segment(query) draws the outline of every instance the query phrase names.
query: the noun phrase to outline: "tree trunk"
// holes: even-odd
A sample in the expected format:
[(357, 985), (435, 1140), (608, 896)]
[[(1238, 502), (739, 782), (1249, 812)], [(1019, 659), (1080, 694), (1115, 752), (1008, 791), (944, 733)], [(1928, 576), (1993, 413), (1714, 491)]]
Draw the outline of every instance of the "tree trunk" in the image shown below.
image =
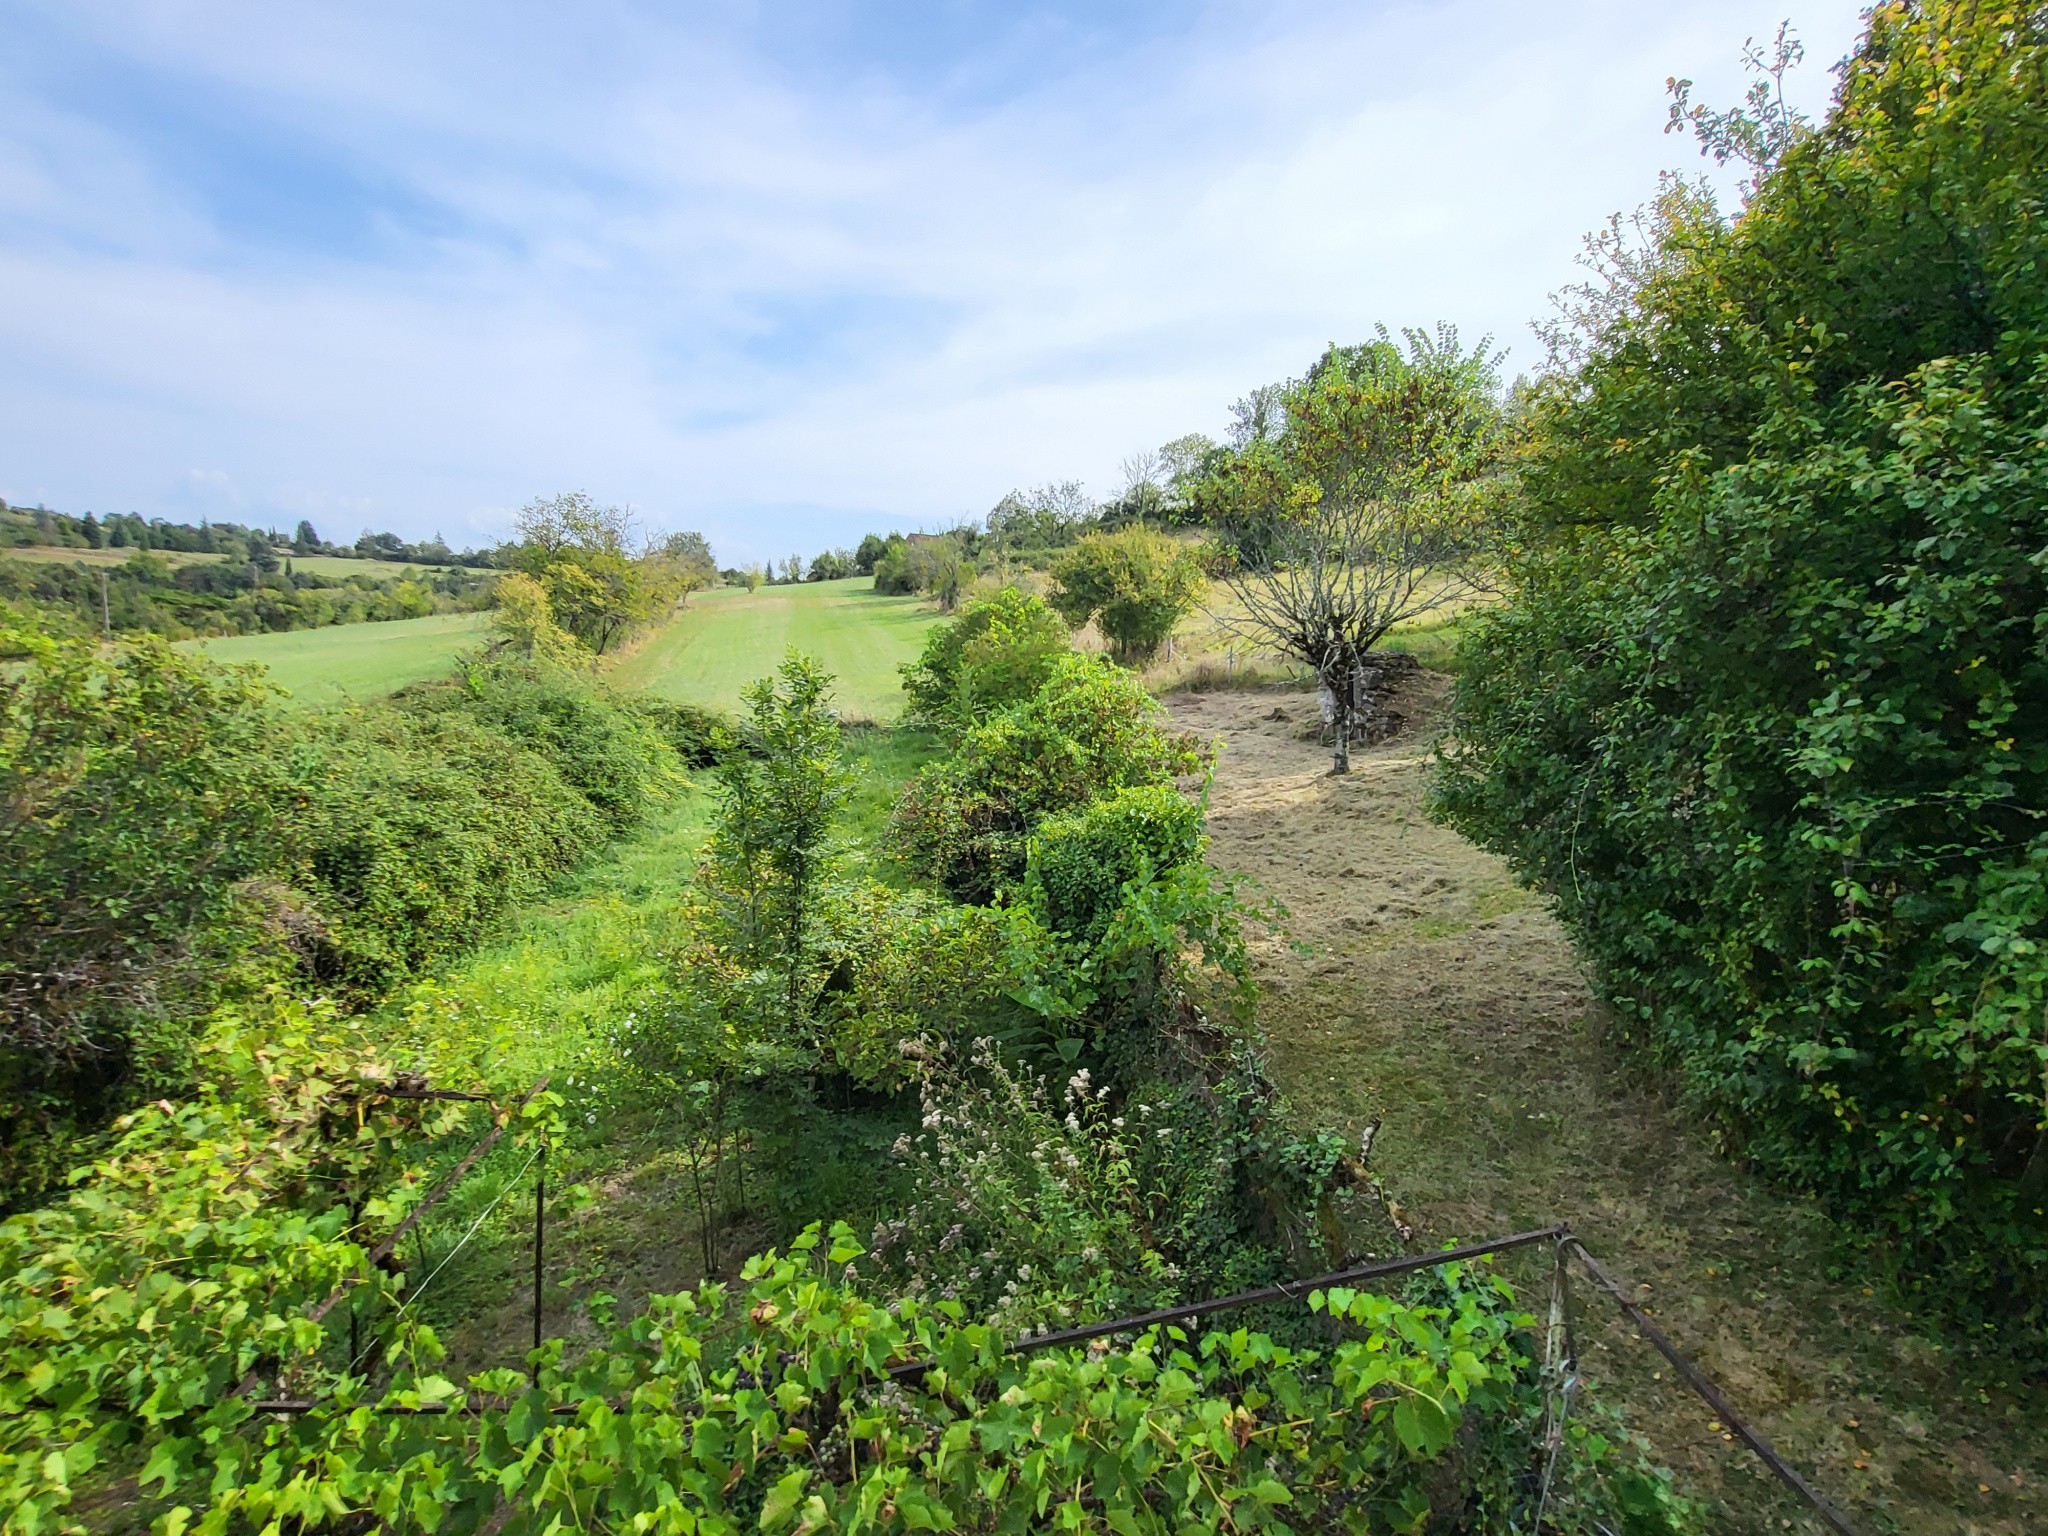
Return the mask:
[(1353, 711), (1354, 666), (1340, 665), (1323, 671), (1320, 681), (1327, 700), (1328, 717), (1334, 732), (1333, 766), (1330, 771), (1331, 775), (1342, 775), (1350, 772), (1350, 739)]

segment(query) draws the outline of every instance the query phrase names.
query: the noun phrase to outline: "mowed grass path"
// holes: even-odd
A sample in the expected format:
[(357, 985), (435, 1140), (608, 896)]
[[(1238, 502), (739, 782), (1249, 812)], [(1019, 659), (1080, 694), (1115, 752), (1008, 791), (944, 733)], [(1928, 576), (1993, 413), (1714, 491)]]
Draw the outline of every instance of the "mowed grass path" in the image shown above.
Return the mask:
[(214, 638), (181, 643), (223, 662), (259, 662), (298, 705), (325, 705), (348, 699), (365, 700), (384, 695), (410, 683), (444, 674), (457, 651), (479, 647), (484, 640), (482, 613), (454, 613), (403, 621), (358, 623), (279, 633)]
[(673, 699), (735, 709), (744, 686), (772, 671), (791, 645), (817, 658), (836, 678), (835, 700), (843, 714), (880, 720), (895, 719), (903, 707), (898, 665), (917, 656), (927, 632), (941, 617), (916, 598), (875, 596), (871, 577), (763, 588), (751, 594), (740, 588), (721, 588), (693, 595), (681, 616), (619, 660), (610, 673), (613, 683)]

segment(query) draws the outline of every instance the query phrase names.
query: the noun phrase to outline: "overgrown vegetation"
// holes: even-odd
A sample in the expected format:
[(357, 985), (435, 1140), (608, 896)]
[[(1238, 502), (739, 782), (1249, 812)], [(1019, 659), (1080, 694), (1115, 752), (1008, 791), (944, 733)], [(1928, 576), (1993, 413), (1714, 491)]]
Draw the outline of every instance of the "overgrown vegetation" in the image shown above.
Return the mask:
[(1730, 1146), (1849, 1218), (1932, 1304), (2036, 1332), (2048, 1305), (2048, 1103), (2044, 1103), (2048, 841), (2039, 810), (2048, 800), (2048, 573), (2042, 552), (2044, 295), (2040, 221), (2048, 41), (2037, 13), (1934, 3), (1878, 6), (1824, 124), (1704, 122), (1708, 149), (1758, 162), (1740, 218), (1725, 217), (1706, 190), (1673, 180), (1636, 228), (1620, 225), (1593, 246), (1594, 279), (1569, 303), (1555, 336), (1557, 371), (1534, 391), (1522, 472), (1526, 508), (1510, 603), (1475, 620), (1458, 696), (1457, 747), (1444, 764), (1442, 811), (1551, 891), (1630, 1029), (1719, 1123)]
[[(0, 1487), (7, 1530), (38, 1536), (139, 1485), (163, 1536), (260, 1528), (476, 1532), (976, 1529), (1671, 1532), (1700, 1522), (1624, 1433), (1582, 1396), (1565, 1426), (1528, 1317), (1489, 1269), (1448, 1266), (1393, 1298), (1337, 1292), (1248, 1320), (1017, 1357), (1017, 1335), (1261, 1285), (1409, 1241), (1360, 1144), (1302, 1125), (1267, 1071), (1250, 946), (1281, 917), (1207, 862), (1208, 750), (1174, 731), (1135, 673), (1197, 589), (1191, 550), (1160, 527), (1198, 522), (1247, 622), (1322, 677), (1343, 755), (1362, 659), (1392, 625), (1504, 573), (1508, 602), (1473, 615), (1437, 806), (1553, 895), (1630, 1032), (1749, 1158), (1861, 1224), (1975, 1322), (2048, 1316), (2048, 966), (2048, 735), (2042, 310), (2038, 244), (2043, 24), (2037, 16), (1899, 3), (1877, 9), (1828, 122), (1810, 130), (1767, 88), (1732, 115), (1673, 98), (1710, 153), (1752, 164), (1739, 218), (1675, 181), (1640, 227), (1595, 242), (1596, 282), (1568, 301), (1549, 377), (1503, 401), (1490, 356), (1443, 331), (1330, 350), (1305, 377), (1242, 400), (1229, 444), (1171, 443), (1103, 507), (1069, 484), (1003, 500), (983, 528), (869, 541), (809, 562), (957, 608), (904, 673), (914, 732), (847, 731), (822, 664), (796, 651), (746, 692), (744, 720), (616, 696), (591, 663), (711, 576), (701, 539), (645, 546), (623, 513), (568, 495), (526, 509), (484, 655), (372, 708), (284, 717), (257, 678), (141, 642), (11, 633), (0, 695), (1, 830), (17, 859), (0, 911), (7, 1220), (0, 1223)], [(567, 1283), (581, 1316), (524, 1358), (452, 1366), (420, 1300), (546, 1147), (582, 1179), (553, 1198), (576, 1210), (631, 1182), (602, 1156), (615, 1137), (654, 1149), (675, 1187), (660, 1233), (704, 1282), (606, 1295), (598, 1261)], [(667, 869), (604, 961), (606, 998), (569, 1022), (521, 995), (531, 974), (431, 976), (678, 790), (710, 800), (689, 878)], [(420, 1094), (429, 1081), (505, 1104), (538, 1067), (560, 1077), (512, 1127), (524, 1164), (440, 1254), (368, 1251), (419, 1199), (485, 1110)], [(973, 583), (1049, 566), (1054, 601)], [(1093, 622), (1118, 659), (1073, 654), (1067, 626)]]
[(476, 607), (487, 601), (489, 578), (482, 573), (460, 569), (395, 576), (366, 573), (331, 576), (293, 568), (290, 556), (280, 559), (263, 544), (259, 559), (240, 552), (221, 559), (172, 565), (159, 555), (139, 549), (120, 564), (91, 566), (58, 560), (0, 559), (0, 598), (45, 634), (104, 635), (154, 634), (169, 638), (281, 632), (350, 623), (401, 620)]
[(221, 668), (150, 639), (112, 648), (14, 633), (9, 643), (27, 659), (0, 679), (0, 758), (9, 777), (1, 828), (21, 875), (0, 888), (0, 994), (7, 1001), (1, 1053), (0, 1188), (18, 1202), (63, 1173), (74, 1139), (138, 1096), (188, 1091), (194, 1025), (213, 1007), (285, 981), (366, 1002), (471, 944), (509, 907), (536, 897), (555, 876), (634, 824), (680, 769), (676, 744), (716, 731), (716, 722), (628, 705), (573, 673), (510, 663), (474, 665), (455, 681), (414, 687), (377, 706), (286, 714), (249, 669)]
[[(972, 868), (974, 905), (849, 868), (841, 838), (850, 785), (823, 672), (795, 654), (751, 692), (733, 747), (715, 760), (718, 800), (698, 876), (663, 918), (664, 944), (620, 1015), (555, 1047), (581, 1102), (628, 1108), (686, 1169), (707, 1272), (738, 1227), (790, 1238), (789, 1254), (748, 1262), (743, 1299), (720, 1287), (635, 1299), (620, 1319), (597, 1297), (584, 1341), (454, 1382), (398, 1277), (365, 1261), (364, 1245), (418, 1199), (420, 1166), (465, 1111), (391, 1096), (418, 1079), (471, 1082), (497, 1059), (458, 1000), (428, 989), (378, 1024), (255, 994), (199, 1036), (192, 1094), (137, 1109), (70, 1199), (0, 1225), (0, 1472), (24, 1532), (57, 1525), (79, 1486), (136, 1474), (174, 1531), (272, 1521), (541, 1531), (568, 1517), (593, 1529), (994, 1528), (1058, 1516), (1080, 1530), (1179, 1529), (1190, 1519), (1275, 1530), (1309, 1518), (1392, 1532), (1448, 1515), (1502, 1529), (1531, 1512), (1546, 1390), (1510, 1294), (1483, 1272), (1451, 1270), (1399, 1300), (1335, 1293), (1273, 1335), (1220, 1329), (1020, 1362), (999, 1331), (1208, 1295), (1342, 1259), (1386, 1229), (1373, 1182), (1336, 1141), (1294, 1131), (1256, 1053), (1243, 926), (1263, 918), (1204, 864), (1200, 808), (1175, 786), (1202, 758), (1166, 732), (1131, 674), (1099, 658), (1061, 657), (1031, 693), (962, 728), (904, 798), (910, 821), (943, 779), (969, 814), (1002, 822), (1002, 854)], [(478, 729), (515, 741), (574, 788), (598, 834), (627, 823), (684, 721), (623, 711), (575, 675), (499, 664), (392, 702), (409, 730)], [(1631, 1446), (1580, 1421), (1548, 1495), (1557, 1528), (1589, 1530), (1626, 1508), (1666, 1530), (1686, 1514)], [(1012, 632), (1023, 655), (982, 657), (994, 677), (1023, 676), (1043, 635), (957, 619), (994, 652)], [(820, 1208), (860, 1201), (880, 1215), (872, 1239), (815, 1225)], [(563, 1098), (533, 1102), (524, 1134), (569, 1142)], [(306, 1314), (339, 1284), (369, 1342)], [(314, 1404), (281, 1420), (251, 1407), (265, 1393)], [(393, 771), (373, 759), (344, 802)], [(935, 1367), (898, 1380), (888, 1368), (925, 1357)], [(378, 843), (352, 827), (337, 847)]]
[(1093, 531), (1052, 562), (1051, 604), (1074, 629), (1094, 621), (1119, 661), (1140, 666), (1155, 655), (1200, 600), (1204, 584), (1200, 562), (1191, 548), (1153, 529), (1135, 523), (1111, 532)]

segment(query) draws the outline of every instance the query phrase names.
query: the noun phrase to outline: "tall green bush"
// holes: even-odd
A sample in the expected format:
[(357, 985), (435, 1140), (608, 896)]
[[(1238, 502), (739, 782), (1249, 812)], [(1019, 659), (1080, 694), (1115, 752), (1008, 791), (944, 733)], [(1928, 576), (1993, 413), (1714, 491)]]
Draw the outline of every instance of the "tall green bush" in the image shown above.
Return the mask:
[(1146, 784), (1123, 789), (1109, 797), (1042, 822), (1029, 848), (1025, 885), (1027, 896), (1054, 931), (1089, 940), (1099, 939), (1118, 911), (1127, 884), (1149, 880), (1200, 859), (1204, 844), (1201, 808), (1170, 785)]
[(1171, 783), (1175, 777), (1200, 771), (1203, 759), (1190, 740), (1165, 729), (1162, 710), (1137, 680), (1102, 658), (1063, 657), (1035, 696), (966, 733), (953, 756), (923, 770), (907, 789), (895, 816), (903, 853), (910, 865), (963, 900), (986, 900), (1023, 872), (1029, 834), (1045, 816), (1072, 809), (1131, 785)]
[(281, 844), (278, 747), (268, 691), (248, 669), (223, 669), (152, 640), (113, 650), (14, 632), (3, 643), (25, 659), (0, 672), (0, 839), (10, 862), (0, 893), (0, 1192), (30, 1190), (62, 1172), (71, 1136), (109, 1114), (136, 1085), (175, 1080), (183, 1065), (183, 1045), (165, 1021), (215, 993), (221, 973), (262, 939), (258, 901), (241, 883), (275, 865)]
[(1094, 620), (1119, 660), (1136, 666), (1150, 659), (1168, 641), (1178, 624), (1198, 605), (1205, 582), (1200, 561), (1193, 548), (1144, 525), (1132, 525), (1109, 532), (1091, 532), (1052, 562), (1052, 606), (1075, 629)]
[(1059, 658), (1071, 651), (1066, 625), (1043, 601), (1012, 586), (969, 601), (954, 619), (933, 628), (917, 661), (901, 667), (909, 722), (958, 731), (1031, 697), (1046, 682)]
[(1441, 781), (1441, 810), (1553, 893), (1622, 1015), (1745, 1154), (1884, 1240), (1884, 1253), (1956, 1304), (2048, 1317), (2048, 830), (2048, 445), (2048, 239), (2038, 212), (2048, 191), (2048, 23), (2037, 13), (1951, 4), (1880, 5), (1827, 120), (1763, 174), (1739, 220), (1723, 220), (1703, 194), (1672, 186), (1653, 213), (1646, 250), (1608, 246), (1608, 279), (1561, 339), (1574, 366), (1537, 389), (1523, 472), (1530, 517), (1512, 604), (1477, 620), (1457, 698), (1457, 739)]

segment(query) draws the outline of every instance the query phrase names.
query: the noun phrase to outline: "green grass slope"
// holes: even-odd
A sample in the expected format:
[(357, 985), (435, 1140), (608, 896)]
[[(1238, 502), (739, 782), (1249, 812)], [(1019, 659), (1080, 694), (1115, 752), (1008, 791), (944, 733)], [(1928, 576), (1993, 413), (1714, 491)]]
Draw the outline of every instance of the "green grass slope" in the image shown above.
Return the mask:
[(484, 614), (455, 613), (401, 621), (360, 623), (281, 633), (213, 638), (182, 643), (223, 662), (259, 662), (268, 669), (271, 679), (288, 692), (296, 704), (317, 705), (380, 696), (413, 682), (444, 673), (457, 651), (482, 644)]
[(915, 598), (875, 596), (870, 577), (839, 581), (764, 588), (751, 594), (739, 588), (722, 588), (694, 595), (679, 618), (619, 660), (610, 673), (613, 683), (684, 701), (736, 709), (742, 687), (772, 670), (788, 646), (816, 655), (837, 680), (835, 694), (845, 714), (882, 720), (895, 718), (903, 708), (897, 665), (915, 658), (938, 615)]

